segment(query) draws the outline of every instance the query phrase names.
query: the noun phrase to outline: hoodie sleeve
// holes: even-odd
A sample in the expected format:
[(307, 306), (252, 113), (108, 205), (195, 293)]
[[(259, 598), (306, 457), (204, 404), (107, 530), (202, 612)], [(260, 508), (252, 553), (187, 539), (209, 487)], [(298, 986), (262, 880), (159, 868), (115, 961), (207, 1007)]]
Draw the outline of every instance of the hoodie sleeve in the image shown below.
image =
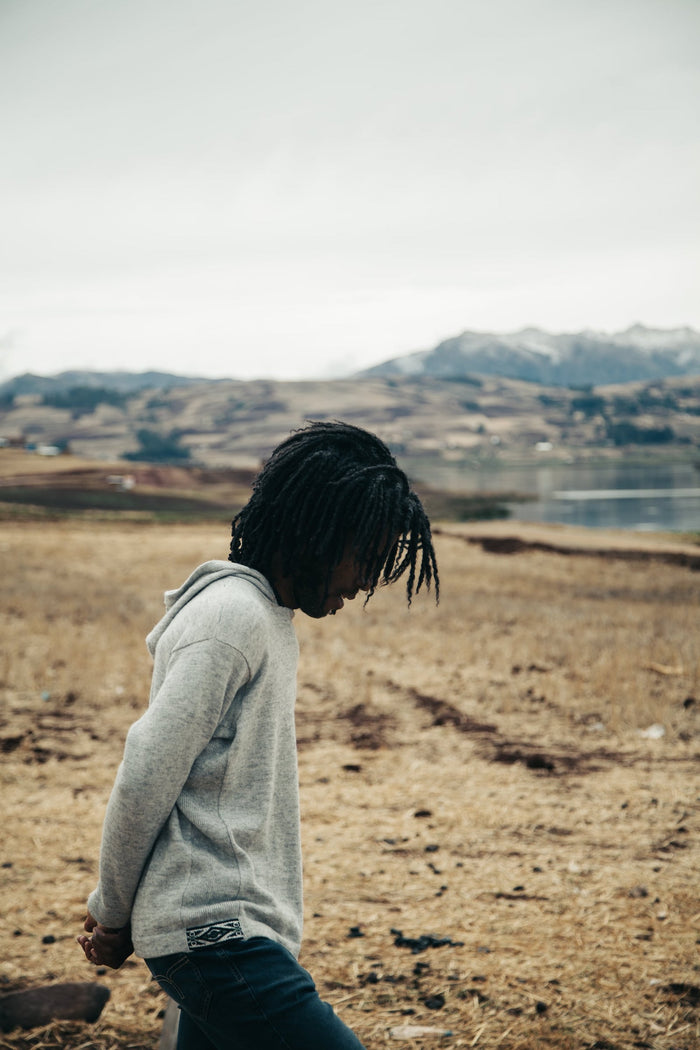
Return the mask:
[(159, 834), (174, 807), (196, 759), (210, 741), (228, 705), (250, 678), (250, 667), (240, 651), (219, 638), (192, 642), (173, 651), (162, 683), (143, 716), (132, 726), (127, 736), (124, 754), (107, 807), (100, 853), (100, 876), (98, 886), (88, 899), (88, 908), (98, 922), (108, 927), (123, 927), (129, 923), (132, 905), (143, 869)]

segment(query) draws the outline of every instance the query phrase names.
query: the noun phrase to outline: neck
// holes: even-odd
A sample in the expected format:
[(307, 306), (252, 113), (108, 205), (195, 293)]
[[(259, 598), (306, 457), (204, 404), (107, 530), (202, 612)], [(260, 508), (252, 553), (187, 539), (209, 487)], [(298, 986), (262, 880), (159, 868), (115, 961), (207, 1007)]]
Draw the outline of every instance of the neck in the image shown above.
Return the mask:
[(294, 609), (298, 608), (292, 579), (282, 573), (280, 565), (280, 558), (276, 556), (270, 571), (267, 575), (268, 580), (272, 587), (279, 605), (290, 609)]

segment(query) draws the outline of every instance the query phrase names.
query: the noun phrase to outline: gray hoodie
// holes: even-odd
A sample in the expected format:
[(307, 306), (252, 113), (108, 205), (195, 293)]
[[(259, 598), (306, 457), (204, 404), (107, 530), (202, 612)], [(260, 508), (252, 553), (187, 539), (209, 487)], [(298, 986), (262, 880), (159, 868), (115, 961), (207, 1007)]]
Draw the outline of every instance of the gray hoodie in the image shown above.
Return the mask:
[(178, 590), (165, 593), (166, 614), (146, 639), (155, 662), (148, 710), (131, 728), (106, 813), (101, 850), (99, 885), (87, 900), (91, 914), (107, 928), (131, 924), (135, 951), (146, 959), (229, 940), (262, 935), (274, 939), (298, 955), (302, 929), (302, 882), (294, 706), (298, 647), (290, 610), (278, 605), (270, 583), (257, 571), (221, 560), (202, 564)]

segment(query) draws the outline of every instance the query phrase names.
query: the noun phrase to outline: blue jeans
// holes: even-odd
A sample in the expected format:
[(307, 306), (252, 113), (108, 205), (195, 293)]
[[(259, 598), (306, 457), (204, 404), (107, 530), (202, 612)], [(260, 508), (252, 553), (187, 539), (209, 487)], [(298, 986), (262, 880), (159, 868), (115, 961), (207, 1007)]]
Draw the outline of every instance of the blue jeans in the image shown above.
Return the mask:
[(180, 1008), (177, 1050), (364, 1050), (354, 1034), (320, 998), (311, 977), (282, 945), (266, 938), (256, 938), (145, 960), (155, 979)]

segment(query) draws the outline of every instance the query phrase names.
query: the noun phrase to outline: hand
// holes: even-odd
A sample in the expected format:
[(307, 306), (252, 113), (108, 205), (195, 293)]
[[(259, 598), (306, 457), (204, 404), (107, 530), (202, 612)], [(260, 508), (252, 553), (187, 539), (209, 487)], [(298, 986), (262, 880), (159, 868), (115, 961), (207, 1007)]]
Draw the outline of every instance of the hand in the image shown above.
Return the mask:
[(104, 965), (117, 970), (134, 951), (130, 933), (130, 925), (117, 929), (101, 926), (88, 910), (84, 924), (84, 930), (92, 936), (79, 935), (76, 939), (83, 950), (87, 960), (94, 965)]

